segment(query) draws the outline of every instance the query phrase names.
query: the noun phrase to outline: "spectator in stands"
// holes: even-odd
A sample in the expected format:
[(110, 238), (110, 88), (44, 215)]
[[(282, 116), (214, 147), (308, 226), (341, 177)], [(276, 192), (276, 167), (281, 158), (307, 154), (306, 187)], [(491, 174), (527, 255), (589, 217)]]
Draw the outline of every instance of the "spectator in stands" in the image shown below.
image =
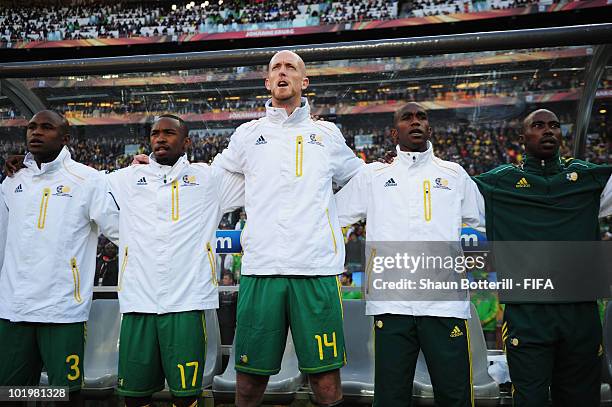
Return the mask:
[[(529, 114), (524, 120), (520, 142), (524, 144), (526, 156), (518, 166), (504, 165), (475, 178), (486, 202), (487, 238), (491, 241), (584, 241), (599, 240), (598, 218), (612, 214), (612, 166), (600, 166), (576, 159), (562, 159), (559, 154), (562, 138), (559, 119), (552, 111), (541, 109)], [(600, 397), (601, 353), (601, 327), (597, 310), (597, 302), (575, 303), (506, 303), (502, 331), (513, 387), (513, 402), (516, 407), (547, 405), (550, 393), (554, 405), (575, 405), (598, 406)], [(552, 270), (550, 276), (558, 270)]]
[[(340, 282), (343, 287), (356, 287), (353, 281), (352, 274), (345, 270), (340, 277)], [(342, 290), (342, 300), (353, 299), (361, 299), (362, 297), (360, 291), (348, 291)]]
[(202, 322), (203, 310), (217, 308), (218, 302), (216, 263), (214, 250), (215, 232), (223, 214), (244, 205), (244, 182), (241, 176), (208, 166), (189, 163), (186, 154), (190, 141), (186, 124), (181, 118), (173, 115), (162, 115), (155, 120), (150, 133), (151, 148), (153, 152), (147, 165), (136, 165), (108, 174), (107, 179), (120, 207), (121, 267), (118, 284), (120, 306), (123, 317), (120, 337), (118, 393), (125, 396), (128, 407), (146, 405), (154, 392), (162, 390), (166, 378), (176, 406), (191, 406), (201, 393), (202, 370), (205, 358), (203, 344), (206, 336)]
[[(282, 51), (275, 54), (269, 64), (265, 83), (272, 96), (266, 105), (266, 117), (240, 126), (233, 135), (227, 149), (217, 156), (213, 164), (228, 170), (244, 174), (249, 194), (246, 198), (250, 232), (243, 237), (245, 252), (241, 280), (241, 288), (236, 337), (237, 406), (255, 406), (260, 404), (269, 376), (279, 372), (289, 321), (302, 371), (309, 374), (310, 384), (319, 405), (337, 405), (342, 399), (339, 368), (343, 366), (345, 353), (341, 305), (335, 276), (341, 273), (344, 261), (342, 239), (332, 201), (332, 179), (342, 184), (363, 168), (363, 163), (347, 146), (338, 128), (331, 123), (311, 120), (309, 104), (302, 94), (309, 84), (304, 63), (297, 53)], [(295, 151), (295, 161), (287, 160), (282, 151)], [(318, 349), (310, 344), (315, 334), (320, 338)], [(258, 343), (257, 352), (252, 352), (251, 343)], [(321, 230), (322, 223), (329, 225), (329, 231)], [(302, 136), (290, 131), (299, 127)], [(314, 209), (326, 207), (324, 213)], [(297, 274), (305, 278), (289, 278)], [(265, 343), (260, 340), (262, 335), (266, 336)]]
[(117, 286), (118, 280), (118, 269), (117, 246), (111, 242), (109, 242), (104, 247), (97, 269), (95, 281), (95, 285), (100, 286)]
[(234, 230), (243, 230), (245, 226), (246, 222), (246, 213), (243, 209), (240, 213), (238, 222), (236, 222)]
[(69, 125), (67, 120), (56, 112), (44, 110), (35, 114), (27, 124), (26, 137), (28, 153), (23, 162), (25, 168), (3, 183), (0, 210), (8, 221), (0, 234), (8, 236), (0, 280), (0, 347), (5, 350), (0, 356), (0, 386), (28, 386), (38, 385), (43, 364), (47, 369), (50, 386), (67, 386), (73, 404), (81, 402), (79, 394), (83, 381), (83, 369), (85, 322), (89, 315), (95, 271), (96, 245), (99, 229), (115, 242), (118, 238), (118, 209), (112, 197), (107, 193), (106, 184), (99, 173), (73, 160), (66, 146), (69, 140)]
[[(346, 226), (366, 217), (368, 221), (368, 242), (438, 242), (459, 242), (462, 223), (475, 228), (479, 223), (480, 215), (479, 205), (481, 198), (476, 186), (464, 169), (455, 163), (440, 160), (433, 155), (433, 146), (429, 140), (432, 134), (426, 110), (417, 103), (411, 102), (400, 108), (395, 115), (392, 136), (397, 144), (397, 157), (392, 164), (371, 163), (335, 195), (341, 225)], [(444, 406), (473, 406), (473, 392), (471, 380), (471, 360), (468, 341), (467, 320), (470, 316), (469, 294), (464, 290), (438, 301), (431, 300), (432, 293), (425, 297), (414, 297), (407, 295), (394, 296), (391, 290), (378, 290), (383, 295), (366, 297), (366, 314), (374, 315), (376, 336), (375, 347), (375, 379), (374, 406), (412, 405), (412, 390), (417, 358), (420, 350), (424, 353), (432, 380), (436, 404)], [(433, 243), (424, 255), (439, 254), (439, 247)], [(419, 275), (434, 281), (440, 281), (431, 273)], [(376, 291), (377, 287), (368, 285), (365, 293)], [(454, 276), (455, 270), (442, 270), (438, 273), (447, 272)], [(428, 272), (421, 269), (417, 273)]]
[[(471, 292), (471, 301), (474, 305), (477, 311), (478, 315), (484, 334), (487, 346), (490, 349), (496, 349), (497, 317), (499, 310), (499, 301), (496, 293), (489, 290), (476, 290)], [(488, 273), (484, 271), (473, 271), (472, 275), (475, 281), (481, 280), (486, 281), (488, 280)]]

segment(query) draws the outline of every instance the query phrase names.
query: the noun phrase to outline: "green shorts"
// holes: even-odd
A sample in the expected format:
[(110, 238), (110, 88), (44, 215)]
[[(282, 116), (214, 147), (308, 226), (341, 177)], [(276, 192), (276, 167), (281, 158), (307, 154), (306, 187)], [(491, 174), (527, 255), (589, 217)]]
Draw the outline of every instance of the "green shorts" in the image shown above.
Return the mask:
[(291, 331), (300, 369), (303, 373), (317, 373), (335, 370), (345, 365), (346, 359), (343, 329), (343, 314), (339, 282), (336, 276), (310, 277), (241, 276), (237, 313), (237, 324), (235, 344), (236, 371), (262, 375), (273, 375), (279, 372), (289, 327)]
[(164, 389), (164, 378), (168, 383), (172, 396), (183, 397), (197, 396), (201, 394), (206, 348), (206, 331), (204, 311), (187, 311), (178, 313), (158, 314), (129, 313), (123, 314), (120, 337), (118, 383), (117, 393), (122, 396), (145, 397)]
[(48, 374), (50, 386), (67, 386), (70, 391), (76, 391), (81, 389), (83, 381), (83, 361), (85, 338), (85, 322), (73, 323), (46, 323), (12, 322), (0, 318), (0, 382), (0, 386), (34, 386), (39, 384), (41, 371), (44, 365)]

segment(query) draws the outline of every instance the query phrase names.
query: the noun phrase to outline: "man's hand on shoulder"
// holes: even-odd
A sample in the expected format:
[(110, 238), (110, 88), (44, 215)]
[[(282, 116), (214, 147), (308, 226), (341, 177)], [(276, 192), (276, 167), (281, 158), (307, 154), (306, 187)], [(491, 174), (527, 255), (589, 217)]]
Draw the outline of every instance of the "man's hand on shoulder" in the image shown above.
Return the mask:
[(149, 164), (149, 156), (145, 154), (139, 154), (134, 156), (131, 165), (140, 164)]
[(394, 160), (397, 155), (397, 152), (393, 150), (391, 151), (387, 151), (384, 156), (378, 159), (378, 162), (382, 163), (389, 164), (393, 163)]
[(11, 177), (15, 174), (21, 169), (25, 167), (23, 162), (25, 155), (12, 155), (6, 158), (4, 166), (4, 171), (7, 175), (7, 176)]

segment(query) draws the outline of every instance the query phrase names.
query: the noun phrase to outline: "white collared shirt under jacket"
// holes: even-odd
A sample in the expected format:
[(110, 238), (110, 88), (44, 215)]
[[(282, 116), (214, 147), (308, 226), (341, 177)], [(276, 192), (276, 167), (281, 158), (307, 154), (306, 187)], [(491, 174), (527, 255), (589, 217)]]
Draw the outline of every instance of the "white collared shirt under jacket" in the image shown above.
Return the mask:
[[(425, 242), (429, 241), (448, 242), (459, 242), (463, 223), (474, 227), (480, 224), (481, 197), (477, 187), (463, 168), (458, 164), (442, 160), (434, 156), (432, 145), (428, 141), (428, 149), (424, 152), (403, 152), (397, 149), (397, 157), (392, 164), (373, 163), (366, 166), (366, 170), (360, 173), (335, 195), (341, 226), (350, 225), (363, 218), (367, 218), (367, 229), (366, 238), (368, 242)], [(465, 301), (367, 301), (366, 314), (371, 315), (389, 313), (406, 315), (452, 317), (467, 319), (470, 315), (467, 293)]]
[(120, 233), (118, 293), (121, 313), (134, 312), (160, 314), (193, 310), (213, 309), (218, 307), (218, 296), (215, 253), (216, 245), (216, 231), (223, 213), (244, 206), (244, 177), (204, 164), (190, 163), (184, 155), (172, 167), (158, 164), (151, 155), (148, 165), (135, 165), (107, 174), (110, 188), (120, 207)]
[(245, 275), (300, 275), (312, 276), (337, 275), (342, 272), (344, 263), (344, 244), (333, 197), (332, 180), (342, 186), (365, 166), (347, 145), (340, 131), (334, 124), (324, 121), (313, 121), (310, 116), (310, 109), (306, 99), (302, 97), (302, 106), (288, 115), (285, 109), (272, 107), (269, 100), (266, 105), (266, 117), (240, 125), (232, 136), (228, 147), (216, 157), (213, 166), (218, 166), (230, 171), (244, 174), (246, 187), (245, 209), (247, 216), (246, 225), (242, 232), (242, 241), (244, 253), (241, 272)]
[(56, 159), (39, 167), (29, 153), (24, 160), (25, 168), (19, 171), (11, 178), (7, 178), (2, 185), (2, 210), (8, 220), (6, 228), (7, 236), (2, 270), (0, 274), (0, 318), (15, 321), (62, 323), (82, 322), (88, 319), (92, 297), (99, 230), (110, 239), (117, 242), (118, 236), (118, 209), (114, 200), (107, 190), (103, 175), (91, 168), (72, 160), (68, 150), (65, 146)]

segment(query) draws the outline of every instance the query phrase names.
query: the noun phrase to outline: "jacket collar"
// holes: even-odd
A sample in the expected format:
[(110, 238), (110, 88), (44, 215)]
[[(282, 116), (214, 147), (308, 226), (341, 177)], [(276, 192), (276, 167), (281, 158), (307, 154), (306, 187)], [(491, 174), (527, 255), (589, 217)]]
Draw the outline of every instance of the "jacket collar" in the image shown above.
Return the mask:
[(431, 142), (427, 141), (427, 150), (423, 152), (405, 152), (400, 150), (399, 145), (396, 148), (397, 155), (400, 163), (410, 166), (415, 165), (420, 165), (425, 163), (431, 160), (433, 156), (433, 146)]
[(150, 161), (148, 165), (162, 178), (165, 180), (165, 183), (170, 183), (179, 177), (184, 169), (189, 166), (189, 162), (186, 154), (180, 157), (175, 164), (171, 166), (160, 164), (156, 161), (152, 152), (149, 156)]
[(554, 156), (549, 159), (545, 160), (534, 158), (536, 157), (527, 156), (524, 158), (520, 165), (523, 170), (530, 173), (539, 174), (555, 174), (561, 172), (562, 168), (561, 160), (558, 151)]
[(64, 146), (58, 155), (53, 161), (46, 163), (41, 163), (40, 170), (37, 164), (32, 153), (28, 152), (23, 161), (24, 165), (28, 168), (32, 170), (35, 174), (40, 175), (46, 173), (50, 173), (56, 171), (62, 167), (62, 163), (67, 159), (69, 160), (71, 157), (68, 147)]
[(266, 116), (270, 122), (277, 124), (296, 124), (302, 121), (307, 120), (310, 116), (310, 107), (308, 102), (306, 98), (302, 97), (301, 100), (301, 106), (295, 109), (291, 115), (287, 115), (287, 111), (283, 108), (277, 108), (272, 106), (270, 98), (266, 103)]

